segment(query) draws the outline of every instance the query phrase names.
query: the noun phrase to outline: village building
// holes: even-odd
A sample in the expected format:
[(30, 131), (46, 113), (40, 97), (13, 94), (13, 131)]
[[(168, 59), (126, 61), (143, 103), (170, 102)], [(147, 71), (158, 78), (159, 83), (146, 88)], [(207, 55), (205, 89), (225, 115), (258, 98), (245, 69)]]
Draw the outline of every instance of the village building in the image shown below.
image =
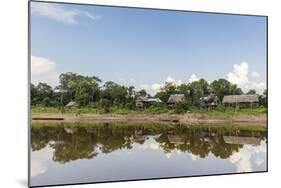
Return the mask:
[(219, 99), (216, 95), (212, 94), (209, 95), (204, 97), (201, 97), (200, 100), (200, 107), (203, 108), (208, 108), (206, 109), (211, 110), (217, 107), (219, 103)]
[(234, 107), (238, 109), (241, 108), (249, 108), (258, 107), (259, 105), (258, 95), (256, 94), (252, 94), (254, 95), (230, 95), (224, 96), (222, 103), (223, 103), (225, 107)]
[(260, 145), (261, 141), (261, 139), (259, 138), (253, 137), (249, 137), (233, 136), (223, 136), (223, 140), (224, 138), (225, 143), (230, 144), (243, 144), (256, 145)]
[(184, 138), (180, 136), (172, 135), (168, 135), (169, 144), (170, 143), (176, 145), (180, 145), (184, 144)]
[(152, 98), (142, 97), (138, 97), (135, 102), (137, 108), (142, 109), (144, 109), (150, 106), (151, 105), (157, 104), (161, 104), (163, 102), (158, 98)]
[(171, 94), (167, 102), (167, 105), (171, 107), (175, 106), (175, 104), (181, 102), (185, 100), (185, 98), (184, 94), (173, 94), (172, 96)]

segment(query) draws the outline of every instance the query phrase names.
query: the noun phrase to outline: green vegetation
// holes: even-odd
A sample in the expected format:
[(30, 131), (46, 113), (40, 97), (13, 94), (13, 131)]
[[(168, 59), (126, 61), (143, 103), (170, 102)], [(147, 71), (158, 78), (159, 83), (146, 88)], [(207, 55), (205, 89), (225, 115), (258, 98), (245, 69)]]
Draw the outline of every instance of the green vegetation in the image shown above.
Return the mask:
[[(259, 102), (262, 108), (254, 109), (244, 109), (240, 110), (226, 109), (219, 105), (214, 111), (209, 112), (202, 108), (200, 101), (201, 98), (212, 93), (218, 97), (221, 102), (224, 95), (242, 94), (242, 90), (235, 85), (224, 79), (215, 80), (209, 84), (206, 80), (202, 79), (189, 83), (184, 83), (180, 85), (176, 85), (172, 83), (165, 83), (161, 90), (153, 96), (160, 99), (164, 103), (156, 105), (153, 105), (141, 111), (136, 108), (135, 102), (138, 97), (152, 97), (144, 89), (137, 91), (134, 86), (123, 86), (111, 81), (108, 81), (103, 84), (101, 79), (95, 76), (84, 76), (69, 72), (70, 73), (62, 73), (59, 77), (59, 85), (53, 88), (45, 83), (39, 83), (36, 86), (31, 83), (31, 105), (32, 113), (116, 113), (120, 114), (137, 113), (152, 113), (156, 114), (161, 113), (175, 113), (179, 114), (189, 112), (200, 113), (205, 112), (211, 115), (223, 113), (224, 114), (242, 113), (251, 114), (265, 113), (267, 105), (267, 91), (264, 92), (263, 95), (259, 95)], [(177, 103), (173, 108), (169, 108), (166, 104), (168, 100), (169, 96), (174, 94), (183, 94), (185, 99), (181, 102)], [(64, 108), (71, 101), (78, 105), (78, 108)], [(257, 92), (254, 90), (249, 90), (248, 94), (253, 94)]]
[[(211, 153), (220, 158), (227, 158), (244, 146), (241, 144), (227, 144), (224, 139), (224, 136), (228, 136), (243, 137), (255, 137), (257, 141), (266, 140), (266, 132), (265, 128), (257, 127), (253, 125), (245, 127), (245, 126), (217, 125), (181, 126), (183, 125), (166, 126), (155, 124), (103, 124), (81, 123), (32, 123), (31, 132), (31, 145), (32, 151), (38, 151), (48, 146), (53, 149), (52, 156), (53, 161), (60, 163), (65, 163), (80, 159), (91, 159), (103, 153), (110, 153), (117, 150), (124, 149), (132, 149), (135, 144), (143, 144), (148, 136), (159, 135), (154, 139), (166, 153), (172, 152), (176, 149), (182, 152), (188, 152), (203, 158), (207, 156)], [(173, 143), (173, 139), (180, 141), (180, 144)]]

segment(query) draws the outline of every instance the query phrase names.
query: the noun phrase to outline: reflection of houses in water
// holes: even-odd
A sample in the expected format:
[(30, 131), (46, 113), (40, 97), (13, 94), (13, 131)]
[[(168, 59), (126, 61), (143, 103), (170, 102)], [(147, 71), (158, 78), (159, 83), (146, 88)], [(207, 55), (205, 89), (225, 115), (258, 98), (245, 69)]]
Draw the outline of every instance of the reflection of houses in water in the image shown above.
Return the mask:
[(144, 131), (141, 127), (141, 129), (137, 129), (134, 131), (133, 140), (135, 142), (140, 143), (144, 143), (145, 139), (146, 141), (147, 136), (145, 134), (144, 136)]
[(245, 144), (256, 145), (260, 145), (261, 140), (260, 138), (252, 137), (247, 137), (231, 136), (223, 136), (224, 141), (229, 144)]
[(174, 135), (168, 135), (168, 139), (171, 144), (180, 145), (184, 144), (184, 138), (180, 136)]

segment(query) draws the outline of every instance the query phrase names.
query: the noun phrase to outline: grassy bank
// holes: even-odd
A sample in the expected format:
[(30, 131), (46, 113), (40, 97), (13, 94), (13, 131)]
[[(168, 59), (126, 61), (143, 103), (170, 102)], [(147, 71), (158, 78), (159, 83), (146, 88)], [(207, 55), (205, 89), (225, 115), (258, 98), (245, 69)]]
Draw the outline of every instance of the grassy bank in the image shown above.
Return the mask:
[[(124, 108), (112, 107), (110, 110), (109, 114), (162, 114), (166, 113), (171, 114), (179, 114), (192, 113), (199, 114), (207, 116), (212, 116), (216, 117), (219, 116), (223, 116), (248, 115), (260, 115), (265, 114), (267, 113), (267, 109), (263, 107), (256, 108), (250, 109), (241, 109), (237, 110), (233, 109), (216, 109), (211, 111), (203, 110), (193, 109), (179, 113), (178, 113), (173, 109), (169, 109), (162, 107), (152, 107), (142, 110), (131, 110)], [(66, 114), (103, 114), (104, 112), (102, 108), (83, 107), (81, 108), (66, 108), (65, 111)], [(32, 106), (31, 109), (31, 113), (35, 115), (38, 114), (60, 114), (61, 112), (59, 108), (57, 107), (38, 107)]]

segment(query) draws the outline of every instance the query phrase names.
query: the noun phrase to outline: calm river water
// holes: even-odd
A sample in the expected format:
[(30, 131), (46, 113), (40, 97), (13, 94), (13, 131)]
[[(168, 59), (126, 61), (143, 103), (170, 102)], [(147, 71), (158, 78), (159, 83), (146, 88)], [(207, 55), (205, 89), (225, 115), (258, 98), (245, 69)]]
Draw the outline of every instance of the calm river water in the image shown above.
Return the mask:
[(111, 181), (126, 180), (186, 176), (261, 171), (267, 170), (266, 147), (266, 132), (259, 130), (248, 130), (238, 129), (233, 127), (225, 129), (225, 125), (218, 128), (211, 126), (198, 126), (168, 125), (142, 124), (144, 125), (112, 124), (69, 124), (57, 123), (33, 123), (31, 130), (31, 186), (47, 185)]

